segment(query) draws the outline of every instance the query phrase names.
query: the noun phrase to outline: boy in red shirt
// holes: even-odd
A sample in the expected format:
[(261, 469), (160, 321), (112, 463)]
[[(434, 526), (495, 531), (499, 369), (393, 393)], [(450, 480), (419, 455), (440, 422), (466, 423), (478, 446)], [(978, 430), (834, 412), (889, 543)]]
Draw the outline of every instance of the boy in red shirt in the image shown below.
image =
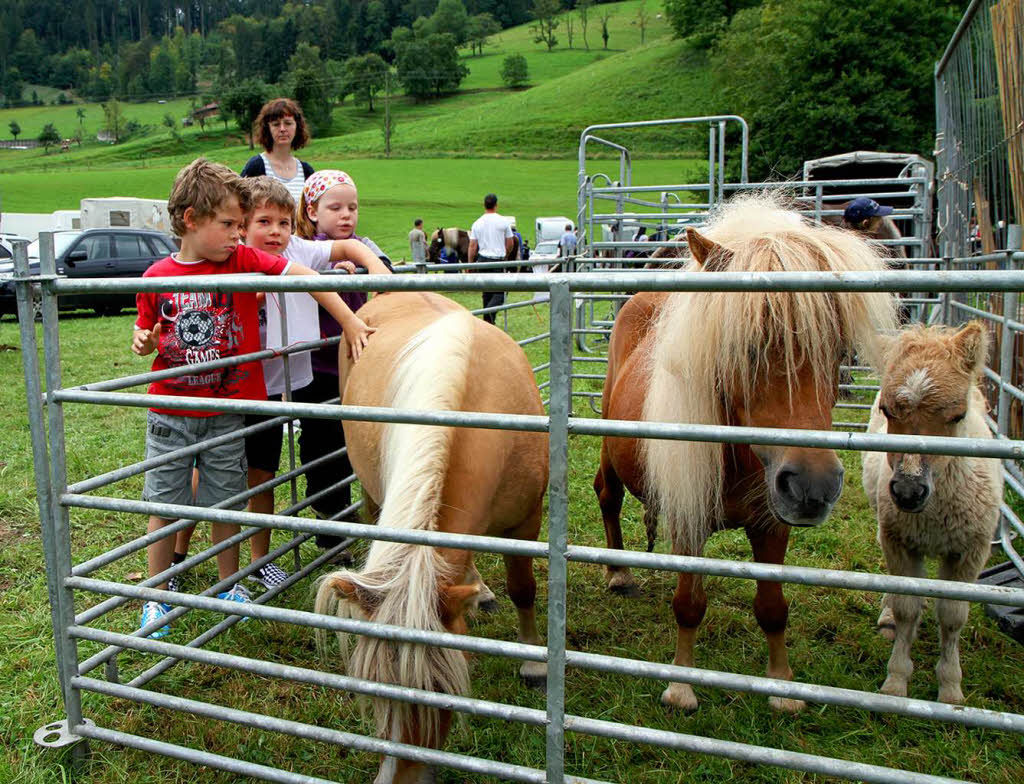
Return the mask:
[[(200, 158), (177, 173), (168, 205), (173, 230), (181, 239), (181, 252), (154, 263), (143, 277), (254, 273), (273, 275), (318, 274), (309, 268), (238, 244), (250, 200), (245, 182), (228, 168)], [(260, 350), (255, 292), (142, 292), (137, 295), (138, 316), (130, 349), (139, 356), (158, 351), (152, 369), (176, 368)], [(199, 477), (194, 504), (209, 507), (247, 490), (244, 440), (238, 439), (147, 471), (143, 499), (155, 503), (193, 505), (192, 473), (195, 466)], [(242, 429), (244, 415), (163, 407), (150, 409), (147, 416), (146, 459)], [(266, 399), (261, 362), (253, 362), (155, 382), (149, 386), (149, 394), (215, 398)], [(356, 360), (373, 332), (332, 292), (309, 292), (342, 325), (351, 356)], [(146, 547), (150, 577), (171, 567), (175, 537), (166, 537)], [(218, 572), (222, 581), (238, 571), (238, 545), (217, 554)], [(170, 611), (168, 604), (145, 602), (140, 627), (149, 626)], [(215, 544), (239, 532), (238, 524), (212, 523), (212, 539)], [(218, 598), (245, 603), (251, 600), (246, 589), (238, 583)], [(173, 521), (151, 515), (147, 531), (154, 532)], [(169, 633), (167, 624), (150, 635), (156, 639)], [(244, 509), (244, 501), (233, 508)]]

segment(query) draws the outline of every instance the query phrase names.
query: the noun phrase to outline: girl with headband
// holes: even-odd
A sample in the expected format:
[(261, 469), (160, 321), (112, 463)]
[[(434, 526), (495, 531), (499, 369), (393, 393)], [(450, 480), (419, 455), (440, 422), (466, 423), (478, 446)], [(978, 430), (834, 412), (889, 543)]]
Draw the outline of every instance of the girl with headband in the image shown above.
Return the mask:
[[(327, 240), (357, 239), (366, 245), (390, 269), (391, 261), (371, 239), (356, 235), (359, 213), (358, 194), (355, 182), (349, 174), (339, 170), (320, 170), (306, 180), (298, 210), (297, 235), (306, 239)], [(307, 463), (344, 446), (344, 434), (340, 420), (303, 420), (299, 444), (302, 463)], [(339, 396), (337, 348), (327, 347), (312, 353), (313, 383), (307, 387), (310, 402), (323, 402)], [(347, 455), (307, 472), (307, 497), (324, 490), (353, 472)], [(327, 520), (334, 517), (351, 504), (350, 486), (346, 485), (313, 504), (313, 509), (317, 516)], [(320, 332), (323, 338), (341, 335), (341, 328), (327, 312), (319, 308)], [(368, 300), (365, 292), (339, 292), (344, 302), (355, 312)], [(340, 544), (340, 538), (319, 534), (316, 539), (318, 545), (325, 548)]]

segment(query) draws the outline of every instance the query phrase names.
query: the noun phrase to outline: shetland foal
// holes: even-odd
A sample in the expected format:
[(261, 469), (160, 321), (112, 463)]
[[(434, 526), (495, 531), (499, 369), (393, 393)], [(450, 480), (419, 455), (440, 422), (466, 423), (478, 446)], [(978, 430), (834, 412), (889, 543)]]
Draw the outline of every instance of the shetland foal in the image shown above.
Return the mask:
[[(829, 430), (841, 356), (853, 346), (870, 347), (877, 327), (893, 326), (892, 297), (880, 294), (772, 292), (682, 292), (674, 294), (641, 293), (632, 297), (617, 316), (611, 336), (602, 414), (608, 419)], [(609, 547), (623, 548), (620, 517), (625, 488), (644, 503), (649, 550), (653, 544), (658, 513), (666, 518), (675, 554), (700, 555), (710, 534), (725, 527), (744, 527), (757, 562), (782, 564), (791, 526), (815, 526), (825, 521), (842, 488), (844, 469), (832, 450), (605, 437), (595, 483)], [(727, 204), (703, 236), (690, 229), (687, 234), (693, 259), (690, 272), (865, 271), (885, 268), (879, 256), (852, 233), (811, 225), (767, 199), (745, 198)], [(779, 582), (758, 581), (753, 612), (768, 641), (770, 678), (792, 679), (785, 643), (788, 607)], [(708, 604), (699, 575), (680, 573), (672, 607), (678, 625), (675, 664), (692, 667), (695, 636)], [(689, 711), (697, 708), (697, 698), (689, 684), (670, 683), (661, 701)], [(621, 593), (636, 593), (635, 581), (627, 568), (609, 567), (609, 589)], [(772, 707), (795, 712), (803, 702), (771, 697)]]
[[(940, 579), (973, 582), (989, 556), (991, 539), (999, 519), (1003, 487), (1001, 466), (997, 458), (868, 452), (863, 454), (863, 486), (878, 517), (878, 537), (890, 575), (924, 576), (924, 557), (937, 558)], [(978, 384), (987, 351), (987, 337), (981, 322), (971, 322), (960, 330), (914, 327), (886, 341), (882, 386), (872, 410), (869, 432), (896, 434), (992, 438), (984, 418), (986, 405)], [(885, 595), (879, 627), (895, 626), (895, 638), (882, 693), (905, 697), (913, 666), (909, 653), (920, 619), (923, 599), (908, 595)], [(963, 703), (958, 639), (968, 614), (968, 603), (938, 598), (935, 603), (941, 646), (936, 672), (939, 683), (938, 700), (949, 703)]]
[[(541, 433), (421, 425), (344, 421), (350, 458), (370, 509), (378, 510), (381, 527), (537, 539), (548, 475), (547, 437)], [(351, 367), (342, 359), (342, 398), (347, 405), (539, 415), (544, 412), (531, 367), (522, 349), (506, 333), (474, 317), (450, 299), (431, 293), (394, 293), (374, 299), (358, 313), (369, 326), (378, 328), (360, 360)], [(374, 540), (362, 571), (336, 571), (320, 581), (316, 610), (428, 631), (466, 632), (464, 610), (480, 590), (470, 552)], [(469, 691), (467, 656), (457, 650), (360, 636), (349, 661), (349, 672), (358, 678), (455, 695)], [(451, 711), (380, 699), (373, 702), (378, 733), (384, 738), (422, 746), (441, 748), (448, 731)], [(509, 594), (518, 611), (519, 641), (541, 645), (534, 614), (535, 582), (530, 557), (505, 556)], [(376, 784), (420, 784), (434, 780), (429, 769), (419, 762), (385, 757)], [(526, 662), (519, 671), (530, 685), (542, 686), (546, 671), (544, 663)]]

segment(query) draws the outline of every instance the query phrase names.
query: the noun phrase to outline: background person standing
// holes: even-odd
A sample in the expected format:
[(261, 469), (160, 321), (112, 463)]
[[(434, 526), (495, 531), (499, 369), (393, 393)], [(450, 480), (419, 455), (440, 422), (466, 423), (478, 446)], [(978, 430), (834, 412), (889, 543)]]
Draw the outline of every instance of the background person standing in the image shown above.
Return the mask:
[[(512, 248), (514, 242), (509, 220), (496, 212), (498, 200), (496, 194), (490, 193), (484, 197), (484, 212), (473, 224), (469, 233), (468, 261), (473, 264), (478, 258), (482, 261), (504, 261)], [(482, 296), (483, 308), (497, 307), (505, 303), (505, 291), (485, 291)], [(496, 320), (496, 313), (483, 313), (483, 318), (493, 325)]]
[(414, 222), (414, 227), (409, 234), (409, 240), (411, 251), (411, 259), (414, 264), (422, 264), (426, 262), (427, 244), (426, 236), (423, 230), (423, 219), (417, 218)]

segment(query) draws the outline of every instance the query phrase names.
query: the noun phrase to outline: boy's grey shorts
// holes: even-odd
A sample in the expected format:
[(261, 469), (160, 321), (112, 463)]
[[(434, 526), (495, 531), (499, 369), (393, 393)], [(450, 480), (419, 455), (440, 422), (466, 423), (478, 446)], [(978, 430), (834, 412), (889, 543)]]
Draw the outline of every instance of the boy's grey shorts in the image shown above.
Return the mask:
[[(240, 438), (202, 451), (195, 455), (187, 455), (147, 471), (145, 477), (143, 500), (149, 502), (210, 507), (247, 489), (247, 468), (244, 439)], [(218, 436), (238, 431), (243, 425), (243, 416), (239, 414), (225, 414), (197, 417), (164, 414), (147, 411), (146, 459), (158, 457), (178, 449)], [(198, 469), (199, 477), (196, 500), (192, 499), (192, 472), (194, 467)], [(241, 501), (228, 508), (235, 510), (243, 509), (247, 502)]]

